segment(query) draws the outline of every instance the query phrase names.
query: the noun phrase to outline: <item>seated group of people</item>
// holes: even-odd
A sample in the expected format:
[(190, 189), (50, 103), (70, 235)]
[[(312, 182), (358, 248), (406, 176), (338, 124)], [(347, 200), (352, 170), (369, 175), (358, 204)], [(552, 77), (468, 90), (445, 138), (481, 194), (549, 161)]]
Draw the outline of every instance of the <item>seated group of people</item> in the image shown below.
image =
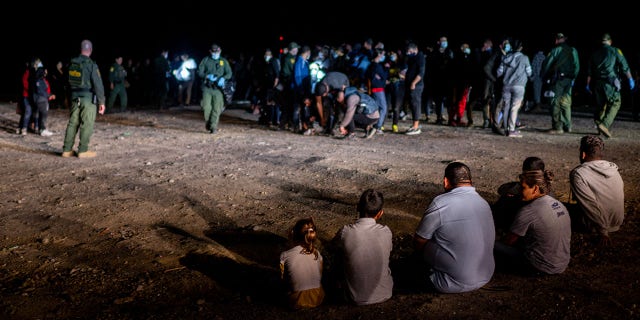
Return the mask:
[[(570, 261), (571, 232), (596, 233), (602, 245), (610, 245), (609, 233), (619, 230), (624, 220), (624, 185), (616, 164), (604, 159), (604, 142), (599, 136), (587, 135), (580, 140), (580, 164), (569, 172), (571, 195), (568, 203), (563, 203), (555, 198), (551, 185), (553, 173), (545, 168), (544, 161), (536, 156), (524, 159), (519, 181), (506, 183), (499, 188), (500, 199), (491, 205), (475, 191), (469, 167), (461, 162), (452, 162), (445, 169), (443, 180), (444, 193), (435, 197), (427, 208), (413, 235), (414, 255), (428, 277), (430, 287), (438, 292), (453, 293), (473, 291), (489, 283), (497, 267), (527, 275), (559, 274), (565, 271)], [(338, 258), (332, 268), (340, 271), (344, 298), (358, 306), (383, 302), (391, 298), (394, 284), (389, 261), (392, 245), (392, 232), (388, 227), (377, 222), (384, 213), (382, 193), (373, 189), (363, 191), (357, 207), (359, 218), (341, 229), (332, 241)], [(316, 307), (324, 301), (325, 295), (322, 278), (324, 259), (315, 245), (317, 228), (312, 218), (300, 219), (289, 233), (293, 247), (280, 255), (281, 277), (285, 283), (289, 305), (294, 308)]]

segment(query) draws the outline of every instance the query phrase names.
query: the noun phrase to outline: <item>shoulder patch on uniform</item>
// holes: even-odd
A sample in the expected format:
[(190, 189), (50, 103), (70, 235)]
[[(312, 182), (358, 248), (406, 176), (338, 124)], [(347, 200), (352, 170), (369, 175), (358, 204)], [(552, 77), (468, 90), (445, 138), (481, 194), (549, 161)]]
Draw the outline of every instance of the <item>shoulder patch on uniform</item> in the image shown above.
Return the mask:
[(622, 51), (618, 48), (616, 48), (617, 53), (622, 56), (623, 56), (623, 55)]

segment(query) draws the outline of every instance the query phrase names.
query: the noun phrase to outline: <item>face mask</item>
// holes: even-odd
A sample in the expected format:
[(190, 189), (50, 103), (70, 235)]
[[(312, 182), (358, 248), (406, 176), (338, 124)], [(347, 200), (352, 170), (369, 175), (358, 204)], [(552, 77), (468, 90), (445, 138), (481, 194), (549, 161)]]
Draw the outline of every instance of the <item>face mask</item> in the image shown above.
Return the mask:
[(264, 58), (266, 62), (269, 62), (271, 60), (272, 56), (265, 56)]
[(382, 57), (381, 55), (379, 62), (381, 63), (385, 61), (386, 57), (383, 55)]
[(504, 51), (508, 53), (509, 52), (511, 51), (511, 45), (507, 43), (504, 48)]
[(36, 66), (38, 68), (43, 67), (43, 66), (42, 62), (38, 62)]
[(395, 62), (397, 60), (397, 56), (395, 55), (391, 55), (390, 57), (390, 61)]
[(220, 58), (220, 53), (218, 52), (216, 53), (212, 53), (211, 56), (214, 60), (216, 60)]
[(339, 54), (338, 56), (338, 53), (333, 53), (332, 55), (334, 59), (338, 58)]
[(324, 60), (324, 54), (322, 53), (318, 53), (318, 57), (317, 55), (318, 60)]
[(448, 47), (448, 43), (447, 41), (443, 41), (440, 43), (440, 47), (443, 49), (446, 49)]
[(466, 48), (463, 50), (464, 54), (470, 54), (470, 48)]

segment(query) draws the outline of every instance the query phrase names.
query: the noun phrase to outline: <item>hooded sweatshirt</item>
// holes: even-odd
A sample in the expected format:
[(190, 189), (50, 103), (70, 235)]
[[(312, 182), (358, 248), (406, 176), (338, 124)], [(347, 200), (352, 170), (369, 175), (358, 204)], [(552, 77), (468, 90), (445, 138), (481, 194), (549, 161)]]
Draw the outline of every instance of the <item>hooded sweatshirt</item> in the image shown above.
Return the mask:
[(618, 230), (623, 222), (625, 214), (624, 209), (624, 184), (616, 164), (605, 160), (587, 161), (574, 168), (570, 173), (570, 181), (572, 196), (573, 200), (577, 201), (585, 216), (593, 225), (600, 234), (605, 235)]
[(503, 57), (502, 62), (498, 68), (497, 73), (498, 77), (504, 76), (503, 81), (504, 87), (522, 86), (522, 87), (526, 86), (528, 80), (532, 75), (532, 69), (529, 58), (520, 51), (516, 51)]

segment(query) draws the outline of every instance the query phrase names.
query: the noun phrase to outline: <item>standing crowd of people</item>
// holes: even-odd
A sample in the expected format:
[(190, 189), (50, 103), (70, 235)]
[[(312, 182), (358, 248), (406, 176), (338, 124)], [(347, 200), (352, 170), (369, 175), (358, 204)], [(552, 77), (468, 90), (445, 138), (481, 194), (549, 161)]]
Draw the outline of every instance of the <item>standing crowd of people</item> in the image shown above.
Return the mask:
[[(161, 109), (171, 106), (190, 106), (197, 100), (203, 109), (207, 132), (218, 133), (217, 121), (227, 102), (224, 86), (237, 85), (236, 98), (250, 100), (253, 112), (260, 115), (259, 122), (276, 130), (286, 130), (307, 135), (324, 134), (351, 139), (359, 129), (368, 138), (388, 132), (419, 135), (434, 113), (434, 124), (468, 128), (474, 125), (473, 109), (482, 109), (482, 127), (500, 135), (518, 138), (522, 136), (519, 114), (524, 109), (539, 109), (548, 102), (552, 122), (548, 134), (560, 134), (573, 131), (571, 117), (575, 82), (581, 72), (587, 75), (585, 92), (591, 95), (595, 125), (599, 133), (608, 138), (613, 137), (612, 126), (622, 104), (623, 91), (635, 89), (634, 74), (621, 50), (612, 46), (611, 35), (603, 34), (601, 49), (592, 53), (585, 68), (581, 66), (579, 52), (568, 43), (566, 34), (558, 33), (554, 35), (554, 45), (546, 55), (536, 47), (533, 61), (528, 57), (524, 40), (503, 36), (495, 45), (492, 39), (486, 38), (480, 47), (474, 48), (466, 41), (454, 50), (446, 36), (439, 37), (433, 46), (419, 47), (415, 41), (407, 41), (404, 47), (388, 50), (382, 41), (375, 43), (370, 37), (361, 43), (344, 43), (337, 47), (326, 45), (309, 46), (291, 42), (275, 55), (271, 48), (266, 48), (262, 59), (228, 58), (220, 54), (218, 44), (213, 44), (208, 55), (197, 62), (188, 52), (181, 52), (170, 59), (168, 49), (162, 49), (156, 57), (135, 61), (116, 54), (106, 77), (106, 112), (126, 111), (131, 106), (154, 105)], [(23, 97), (18, 110), (22, 117), (17, 132), (24, 135), (28, 130), (48, 136), (51, 132), (37, 126), (34, 120), (35, 108), (32, 93), (36, 64), (35, 59), (29, 63), (23, 79)], [(46, 80), (50, 83), (51, 105), (69, 109), (72, 93), (68, 83), (68, 66), (59, 61)], [(345, 91), (358, 95), (359, 101), (352, 101), (351, 112)], [(411, 118), (411, 125), (402, 131), (398, 121)], [(24, 115), (29, 117), (30, 126), (24, 123)], [(391, 126), (384, 128), (387, 119), (391, 119)]]

